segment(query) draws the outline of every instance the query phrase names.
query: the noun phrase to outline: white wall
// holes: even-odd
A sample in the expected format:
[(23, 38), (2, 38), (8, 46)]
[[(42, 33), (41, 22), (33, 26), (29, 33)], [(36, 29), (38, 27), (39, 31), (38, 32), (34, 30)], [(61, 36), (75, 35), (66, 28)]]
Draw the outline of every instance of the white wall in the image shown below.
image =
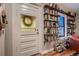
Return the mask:
[(75, 20), (76, 26), (76, 30), (75, 28), (76, 34), (78, 34), (79, 36), (79, 12), (76, 12), (77, 17), (76, 15), (76, 22)]
[(0, 31), (0, 56), (4, 56), (5, 54), (5, 50), (4, 52), (5, 47), (4, 43), (5, 44), (4, 40), (5, 42), (5, 29), (4, 29)]
[(6, 27), (5, 40), (5, 55), (12, 55), (12, 12), (11, 14), (12, 10), (11, 4), (5, 4), (6, 12), (8, 24), (7, 23)]

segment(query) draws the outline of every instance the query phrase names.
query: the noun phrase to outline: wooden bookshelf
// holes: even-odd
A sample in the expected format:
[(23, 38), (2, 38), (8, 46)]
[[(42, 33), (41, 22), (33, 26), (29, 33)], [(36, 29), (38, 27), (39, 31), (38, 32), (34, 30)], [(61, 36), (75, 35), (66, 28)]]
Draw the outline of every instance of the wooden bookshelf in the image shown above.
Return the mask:
[(75, 30), (76, 26), (75, 21), (75, 15), (74, 17), (70, 17), (70, 15), (67, 15), (67, 35), (71, 35), (75, 34)]

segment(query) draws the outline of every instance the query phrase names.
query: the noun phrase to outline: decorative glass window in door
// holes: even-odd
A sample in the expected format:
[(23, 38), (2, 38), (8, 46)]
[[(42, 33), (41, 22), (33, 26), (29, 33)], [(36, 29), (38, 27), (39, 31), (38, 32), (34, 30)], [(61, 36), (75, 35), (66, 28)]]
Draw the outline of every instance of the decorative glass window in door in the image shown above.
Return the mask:
[(59, 29), (58, 27), (59, 32), (58, 30), (59, 34), (58, 33), (59, 37), (64, 37), (65, 35), (65, 20), (63, 16), (60, 16), (59, 19)]
[(34, 16), (22, 15), (21, 16), (21, 30), (23, 31), (27, 31), (27, 32), (31, 31), (35, 31), (36, 27), (35, 17)]

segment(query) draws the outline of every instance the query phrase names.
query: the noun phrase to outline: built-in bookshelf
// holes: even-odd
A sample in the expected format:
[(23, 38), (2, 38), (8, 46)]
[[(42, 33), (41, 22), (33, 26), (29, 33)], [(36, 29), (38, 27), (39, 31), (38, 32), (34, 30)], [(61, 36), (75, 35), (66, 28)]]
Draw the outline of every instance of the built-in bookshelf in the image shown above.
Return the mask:
[(59, 14), (58, 16), (57, 5), (56, 3), (55, 8), (53, 8), (53, 4), (51, 8), (49, 5), (45, 5), (44, 8), (44, 36), (45, 42), (50, 42), (54, 39), (52, 38), (58, 37), (57, 33), (58, 35), (58, 26), (59, 28), (58, 20)]
[[(59, 28), (59, 22), (58, 21), (59, 21), (59, 18), (61, 15), (58, 14), (58, 13), (61, 13), (67, 15), (67, 35), (73, 35), (76, 32), (74, 31), (76, 27), (76, 25), (75, 25), (75, 17), (76, 17), (76, 14), (75, 13), (71, 14), (71, 12), (66, 12), (62, 10), (57, 6), (57, 4), (49, 4), (44, 6), (44, 42), (51, 42), (52, 40), (57, 40), (58, 37), (61, 37), (58, 35), (59, 32), (58, 32), (58, 28)], [(64, 28), (64, 27), (63, 28)], [(65, 30), (65, 29), (64, 29)], [(54, 39), (55, 38), (55, 39)]]
[(75, 34), (75, 27), (76, 29), (75, 19), (76, 15), (72, 17), (68, 16), (67, 17), (67, 34), (68, 36), (71, 35)]

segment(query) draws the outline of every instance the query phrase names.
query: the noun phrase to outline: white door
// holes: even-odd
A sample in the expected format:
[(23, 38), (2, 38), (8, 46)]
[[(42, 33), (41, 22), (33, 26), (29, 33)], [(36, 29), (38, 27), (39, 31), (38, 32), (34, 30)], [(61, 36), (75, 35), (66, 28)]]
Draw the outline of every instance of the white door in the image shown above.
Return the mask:
[[(38, 26), (40, 22), (39, 23), (40, 17), (39, 13), (40, 15), (40, 9), (36, 6), (31, 5), (33, 4), (16, 4), (15, 6), (14, 4), (13, 16), (14, 20), (13, 18), (14, 26), (13, 24), (14, 29), (13, 29), (15, 33), (16, 31), (16, 35), (14, 32), (14, 37), (18, 38), (16, 39), (14, 39), (14, 43), (16, 43), (12, 46), (14, 46), (14, 49), (16, 45), (16, 50), (15, 48), (14, 50), (14, 54), (19, 55), (27, 55), (25, 56), (29, 55), (33, 55), (38, 53), (39, 51), (39, 47), (40, 49), (39, 44), (39, 26)], [(23, 19), (26, 19), (25, 21), (26, 25), (26, 27), (23, 23)], [(28, 19), (27, 21), (28, 17), (31, 18), (30, 22)], [(32, 24), (31, 23), (31, 21), (32, 19)], [(28, 24), (31, 24), (31, 25), (30, 25)], [(23, 18), (24, 17), (26, 18)]]
[(4, 43), (5, 33), (4, 29), (0, 31), (0, 56), (4, 56)]

